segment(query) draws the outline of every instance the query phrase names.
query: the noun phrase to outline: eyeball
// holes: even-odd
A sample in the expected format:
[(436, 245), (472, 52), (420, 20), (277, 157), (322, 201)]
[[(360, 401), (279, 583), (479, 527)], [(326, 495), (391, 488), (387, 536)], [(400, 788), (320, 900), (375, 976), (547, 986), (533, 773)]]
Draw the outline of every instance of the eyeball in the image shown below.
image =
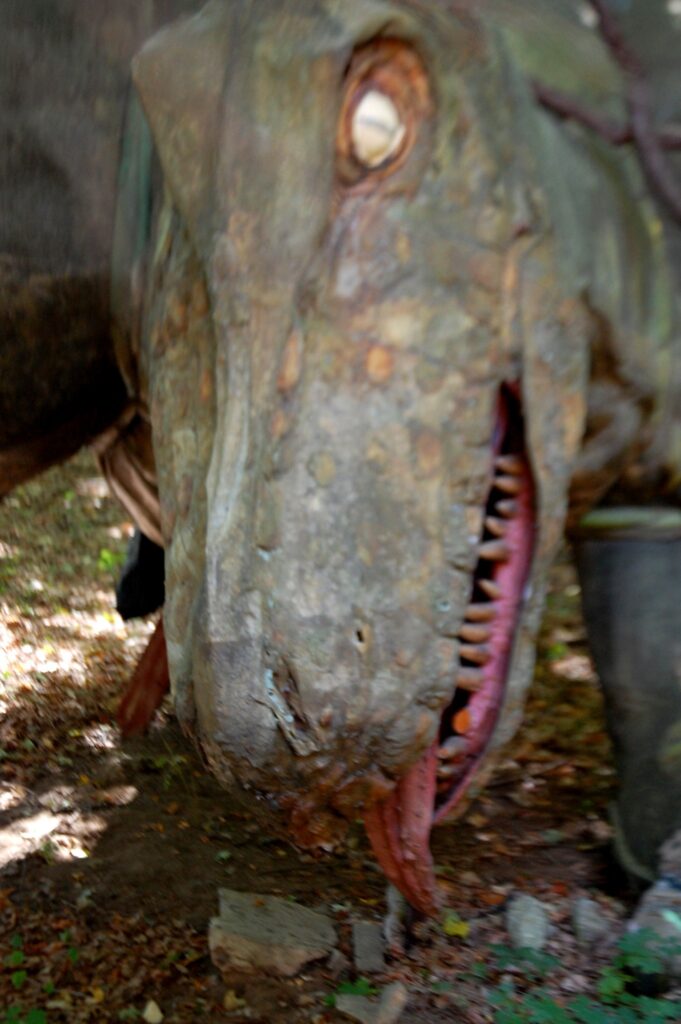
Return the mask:
[(419, 56), (409, 44), (396, 39), (380, 38), (355, 49), (342, 81), (343, 90), (336, 136), (336, 176), (341, 187), (355, 191), (367, 191), (380, 185), (407, 165), (414, 153), (425, 153), (429, 138), (433, 112), (428, 76)]
[(366, 168), (372, 169), (379, 166), (397, 153), (405, 137), (406, 128), (400, 117), (396, 104), (385, 94), (375, 89), (370, 89), (362, 98), (353, 111), (350, 129), (352, 152), (357, 161)]

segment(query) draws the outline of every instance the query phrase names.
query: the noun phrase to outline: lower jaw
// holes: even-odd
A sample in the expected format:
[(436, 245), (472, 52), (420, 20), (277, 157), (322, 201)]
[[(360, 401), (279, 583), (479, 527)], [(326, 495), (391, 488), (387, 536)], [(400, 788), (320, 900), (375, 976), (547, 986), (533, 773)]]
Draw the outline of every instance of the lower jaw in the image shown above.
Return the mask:
[(388, 879), (399, 889), (413, 908), (428, 915), (435, 912), (438, 900), (430, 848), (430, 829), (457, 809), (485, 757), (504, 700), (506, 680), (531, 565), (534, 540), (534, 486), (524, 443), (522, 411), (513, 389), (504, 389), (500, 397), (498, 421), (492, 448), (495, 471), (485, 510), (485, 529), (481, 539), (479, 561), (473, 576), (470, 602), (461, 631), (460, 661), (453, 696), (443, 715), (438, 739), (398, 783), (389, 797), (366, 810), (365, 824), (375, 855)]

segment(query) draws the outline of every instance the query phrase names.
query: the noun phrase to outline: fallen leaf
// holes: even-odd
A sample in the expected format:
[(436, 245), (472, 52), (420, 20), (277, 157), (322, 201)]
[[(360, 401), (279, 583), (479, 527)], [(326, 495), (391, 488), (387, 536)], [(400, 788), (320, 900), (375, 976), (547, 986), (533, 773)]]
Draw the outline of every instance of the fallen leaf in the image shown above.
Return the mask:
[(463, 938), (467, 938), (470, 932), (470, 924), (462, 919), (456, 912), (447, 912), (444, 917), (443, 924), (443, 930), (445, 934), (451, 937)]
[(499, 906), (505, 902), (506, 898), (506, 894), (492, 891), (484, 891), (479, 894), (478, 898), (481, 903), (487, 906), (492, 907)]
[(467, 820), (473, 827), (478, 828), (482, 828), (487, 825), (489, 820), (484, 814), (478, 813), (475, 813), (468, 815)]

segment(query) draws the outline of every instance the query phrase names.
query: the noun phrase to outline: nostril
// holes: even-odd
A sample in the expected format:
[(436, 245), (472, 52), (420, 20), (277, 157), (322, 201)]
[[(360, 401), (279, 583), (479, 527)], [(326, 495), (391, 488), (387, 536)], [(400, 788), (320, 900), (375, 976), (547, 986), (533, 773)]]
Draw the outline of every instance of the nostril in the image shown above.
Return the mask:
[(354, 634), (354, 643), (358, 650), (363, 653), (368, 648), (370, 641), (371, 633), (370, 626), (363, 624), (358, 626)]

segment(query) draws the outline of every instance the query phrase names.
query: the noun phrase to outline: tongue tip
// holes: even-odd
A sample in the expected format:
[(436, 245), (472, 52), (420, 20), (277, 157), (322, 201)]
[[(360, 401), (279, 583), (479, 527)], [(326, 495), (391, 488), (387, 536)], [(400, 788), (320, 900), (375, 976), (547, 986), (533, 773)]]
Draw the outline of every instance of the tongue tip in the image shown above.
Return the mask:
[(425, 856), (419, 861), (404, 856), (396, 846), (394, 828), (386, 818), (387, 809), (384, 804), (372, 807), (365, 815), (364, 823), (375, 856), (386, 877), (402, 894), (411, 908), (423, 915), (430, 916), (437, 914), (440, 903), (438, 891), (429, 850), (424, 851)]
[(375, 804), (365, 812), (365, 825), (376, 859), (387, 877), (400, 891), (413, 909), (427, 916), (434, 916), (439, 910), (439, 900), (430, 847), (430, 833), (433, 822), (432, 810), (435, 796), (437, 747), (435, 743), (400, 781), (387, 799)]

